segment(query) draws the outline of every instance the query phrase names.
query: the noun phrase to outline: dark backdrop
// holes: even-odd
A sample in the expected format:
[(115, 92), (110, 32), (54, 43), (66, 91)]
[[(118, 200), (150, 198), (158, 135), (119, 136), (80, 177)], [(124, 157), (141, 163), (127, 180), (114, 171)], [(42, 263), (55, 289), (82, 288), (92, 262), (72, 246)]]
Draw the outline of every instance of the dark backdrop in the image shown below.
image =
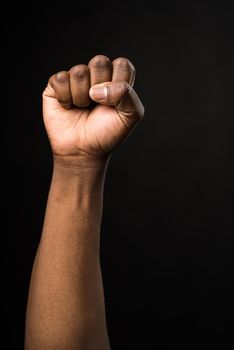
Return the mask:
[(109, 2), (89, 3), (78, 1), (76, 5), (68, 3), (53, 5), (44, 3), (25, 6), (10, 5), (1, 20), (5, 20), (3, 40), (5, 61), (2, 70), (2, 86), (5, 90), (4, 102), (6, 106), (2, 118), (5, 160), (2, 164), (4, 203), (2, 249), (4, 282), (1, 287), (4, 292), (2, 319), (6, 327), (4, 331), (9, 345), (3, 349), (23, 349), (25, 307), (32, 264), (39, 240), (51, 176), (52, 160), (49, 145), (42, 121), (41, 94), (50, 75), (79, 63), (87, 63), (95, 54), (105, 54), (112, 59), (125, 55), (135, 64), (137, 71), (136, 90), (141, 97), (146, 109), (145, 119), (130, 138), (115, 153), (110, 163), (106, 179), (101, 252), (109, 334), (113, 350), (156, 349), (210, 349), (217, 344), (221, 350), (232, 348), (233, 297), (234, 173), (234, 107), (233, 103), (234, 55), (234, 18), (233, 5), (226, 1), (160, 1), (154, 4)]

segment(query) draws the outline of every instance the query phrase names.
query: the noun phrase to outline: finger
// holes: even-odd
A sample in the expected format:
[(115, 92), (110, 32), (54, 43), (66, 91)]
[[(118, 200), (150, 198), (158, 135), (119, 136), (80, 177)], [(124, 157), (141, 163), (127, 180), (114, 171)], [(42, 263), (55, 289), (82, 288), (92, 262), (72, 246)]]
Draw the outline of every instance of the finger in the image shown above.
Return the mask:
[(91, 59), (91, 60), (88, 65), (90, 72), (91, 86), (108, 81), (111, 81), (112, 75), (112, 66), (111, 62), (108, 57), (107, 57), (103, 55), (98, 55)]
[(52, 87), (55, 93), (55, 95), (57, 99), (63, 107), (68, 109), (72, 107), (72, 99), (70, 89), (69, 76), (68, 72), (64, 71), (62, 71), (54, 75), (49, 79), (49, 83)]
[(108, 82), (100, 84), (93, 86), (90, 90), (90, 97), (96, 102), (100, 104), (114, 106), (126, 127), (131, 127), (144, 116), (144, 108), (139, 98), (133, 88), (125, 81), (118, 81), (116, 82)]
[(120, 81), (124, 81), (128, 82), (131, 86), (133, 86), (135, 78), (135, 69), (133, 65), (128, 59), (123, 57), (119, 57), (112, 62), (113, 69), (112, 80), (113, 82)]
[(70, 74), (70, 86), (73, 104), (78, 107), (86, 107), (90, 104), (91, 100), (89, 96), (90, 82), (90, 75), (89, 68), (85, 65), (80, 64), (80, 65), (73, 66), (69, 72)]

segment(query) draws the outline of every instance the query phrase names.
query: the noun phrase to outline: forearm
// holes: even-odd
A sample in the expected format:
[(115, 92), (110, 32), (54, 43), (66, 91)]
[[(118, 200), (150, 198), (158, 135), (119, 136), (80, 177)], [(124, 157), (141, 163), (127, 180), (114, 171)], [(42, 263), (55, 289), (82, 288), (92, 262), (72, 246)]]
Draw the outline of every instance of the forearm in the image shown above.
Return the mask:
[(99, 242), (102, 208), (103, 186), (106, 164), (102, 164), (98, 166), (85, 167), (80, 169), (68, 169), (55, 165), (47, 206), (42, 236), (34, 264), (28, 301), (26, 329), (26, 350), (37, 349), (60, 349), (64, 350), (77, 349), (89, 349), (102, 350), (109, 349), (108, 337), (106, 329), (104, 299), (99, 259)]

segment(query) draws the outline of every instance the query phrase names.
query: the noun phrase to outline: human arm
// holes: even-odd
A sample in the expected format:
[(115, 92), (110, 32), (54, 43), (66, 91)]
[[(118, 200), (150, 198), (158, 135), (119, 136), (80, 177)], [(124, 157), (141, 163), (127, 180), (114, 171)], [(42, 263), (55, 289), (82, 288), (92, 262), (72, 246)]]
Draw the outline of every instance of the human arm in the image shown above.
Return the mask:
[[(144, 112), (143, 107), (132, 87), (135, 73), (132, 65), (128, 60), (120, 58), (112, 62), (103, 55), (92, 58), (88, 66), (82, 65), (75, 66), (68, 72), (60, 72), (51, 78), (43, 95), (43, 113), (45, 125), (52, 148), (54, 163), (53, 173), (41, 239), (34, 263), (28, 299), (26, 323), (25, 346), (26, 350), (45, 350), (49, 349), (62, 350), (84, 349), (91, 350), (106, 350), (110, 348), (106, 327), (104, 297), (99, 257), (99, 244), (102, 213), (103, 187), (107, 165), (112, 152), (129, 134), (142, 117)], [(93, 86), (104, 88), (104, 96), (100, 99), (100, 94), (95, 93)]]

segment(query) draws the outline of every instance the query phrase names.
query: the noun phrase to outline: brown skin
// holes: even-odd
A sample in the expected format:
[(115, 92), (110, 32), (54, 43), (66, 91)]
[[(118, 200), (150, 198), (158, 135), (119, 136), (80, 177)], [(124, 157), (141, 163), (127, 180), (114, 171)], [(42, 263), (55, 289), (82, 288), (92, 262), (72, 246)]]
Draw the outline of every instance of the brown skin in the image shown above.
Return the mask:
[(125, 58), (118, 58), (111, 62), (106, 56), (98, 55), (89, 62), (88, 66), (82, 64), (72, 67), (69, 72), (63, 71), (52, 76), (43, 94), (43, 112), (44, 122), (51, 145), (54, 161), (53, 175), (47, 205), (42, 235), (35, 260), (31, 278), (26, 319), (25, 350), (106, 350), (110, 349), (106, 325), (104, 298), (99, 257), (99, 243), (102, 212), (103, 188), (106, 169), (110, 156), (119, 144), (124, 141), (144, 115), (144, 109), (133, 88), (135, 73), (133, 65)]

